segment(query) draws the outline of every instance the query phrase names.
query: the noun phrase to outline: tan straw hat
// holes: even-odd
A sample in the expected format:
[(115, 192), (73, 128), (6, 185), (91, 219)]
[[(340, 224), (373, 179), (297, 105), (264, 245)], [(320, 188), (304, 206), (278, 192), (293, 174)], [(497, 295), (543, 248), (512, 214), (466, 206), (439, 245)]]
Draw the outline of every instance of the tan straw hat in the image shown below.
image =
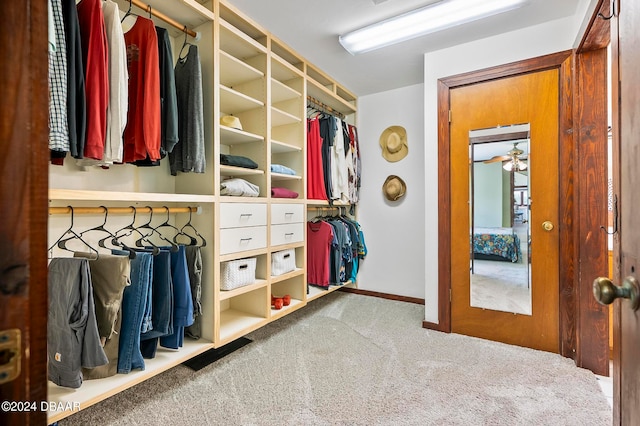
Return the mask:
[(399, 177), (395, 175), (388, 176), (383, 185), (383, 192), (386, 198), (391, 201), (395, 201), (399, 199), (405, 195), (406, 189), (406, 185), (404, 181)]
[(241, 123), (239, 118), (234, 116), (222, 116), (220, 120), (221, 125), (233, 128), (240, 130), (243, 130)]
[(404, 158), (408, 152), (408, 148), (406, 130), (401, 126), (390, 126), (383, 131), (380, 137), (379, 142), (382, 149), (382, 154), (385, 159), (390, 162), (396, 162)]

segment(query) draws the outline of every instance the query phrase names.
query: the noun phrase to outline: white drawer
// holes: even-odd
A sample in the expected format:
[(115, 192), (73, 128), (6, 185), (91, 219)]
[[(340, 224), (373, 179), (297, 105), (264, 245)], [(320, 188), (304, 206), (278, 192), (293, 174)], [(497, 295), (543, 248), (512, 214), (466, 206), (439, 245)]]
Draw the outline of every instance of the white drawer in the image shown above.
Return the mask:
[(280, 224), (271, 226), (271, 246), (300, 242), (304, 240), (304, 223), (293, 223), (291, 224)]
[(271, 224), (279, 224), (294, 223), (305, 222), (304, 213), (304, 206), (301, 204), (271, 204)]
[(221, 255), (238, 252), (263, 248), (266, 248), (267, 238), (267, 226), (258, 226), (256, 227), (249, 227), (222, 229), (220, 231), (220, 251)]
[(267, 224), (267, 215), (266, 204), (256, 203), (221, 203), (220, 208), (220, 228), (232, 228), (252, 226), (259, 226)]

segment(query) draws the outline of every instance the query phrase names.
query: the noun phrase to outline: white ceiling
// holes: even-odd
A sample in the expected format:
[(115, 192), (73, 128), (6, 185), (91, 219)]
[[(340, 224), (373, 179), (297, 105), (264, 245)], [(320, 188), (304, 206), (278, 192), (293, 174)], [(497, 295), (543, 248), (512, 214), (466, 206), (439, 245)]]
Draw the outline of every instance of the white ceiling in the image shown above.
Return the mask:
[(338, 41), (338, 35), (360, 28), (369, 24), (437, 1), (428, 0), (226, 0), (291, 47), (306, 59), (324, 71), (358, 96), (375, 93), (423, 82), (423, 54), (474, 40), (573, 15), (580, 4), (590, 0), (528, 0), (524, 7), (505, 13), (360, 55), (352, 56), (342, 48)]

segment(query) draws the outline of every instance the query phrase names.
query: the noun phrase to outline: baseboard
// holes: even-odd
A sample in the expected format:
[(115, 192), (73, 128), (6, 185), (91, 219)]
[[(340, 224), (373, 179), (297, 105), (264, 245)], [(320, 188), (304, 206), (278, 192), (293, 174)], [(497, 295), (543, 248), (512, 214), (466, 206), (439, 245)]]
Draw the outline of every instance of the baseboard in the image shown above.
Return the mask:
[(450, 333), (450, 331), (445, 329), (445, 327), (441, 324), (434, 323), (426, 321), (423, 321), (422, 326), (424, 328), (447, 333)]
[(201, 354), (182, 363), (184, 365), (195, 371), (197, 371), (239, 349), (253, 341), (245, 337), (241, 337), (218, 348), (211, 349)]
[(404, 296), (372, 291), (353, 288), (347, 287), (342, 287), (339, 291), (347, 292), (362, 295), (376, 297), (386, 299), (411, 303), (425, 305), (425, 300), (423, 299)]

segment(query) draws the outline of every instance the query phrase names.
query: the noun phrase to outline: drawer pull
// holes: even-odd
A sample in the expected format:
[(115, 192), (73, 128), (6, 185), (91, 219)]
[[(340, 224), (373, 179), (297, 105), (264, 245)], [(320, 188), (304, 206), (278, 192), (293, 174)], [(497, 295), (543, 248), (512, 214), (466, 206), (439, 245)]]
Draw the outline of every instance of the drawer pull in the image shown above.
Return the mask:
[(294, 215), (294, 212), (285, 212), (285, 216), (288, 215)]
[(288, 254), (286, 254), (282, 257), (286, 259), (290, 257), (292, 255)]
[(292, 236), (295, 234), (293, 233), (285, 233), (286, 238), (288, 236)]
[(244, 265), (240, 265), (239, 268), (240, 269), (247, 269), (248, 267), (248, 265), (246, 264), (242, 264)]
[(251, 237), (247, 238), (241, 238), (240, 241), (249, 241), (253, 239), (254, 238)]
[(240, 217), (250, 217), (254, 214), (250, 213), (242, 213), (241, 212)]

